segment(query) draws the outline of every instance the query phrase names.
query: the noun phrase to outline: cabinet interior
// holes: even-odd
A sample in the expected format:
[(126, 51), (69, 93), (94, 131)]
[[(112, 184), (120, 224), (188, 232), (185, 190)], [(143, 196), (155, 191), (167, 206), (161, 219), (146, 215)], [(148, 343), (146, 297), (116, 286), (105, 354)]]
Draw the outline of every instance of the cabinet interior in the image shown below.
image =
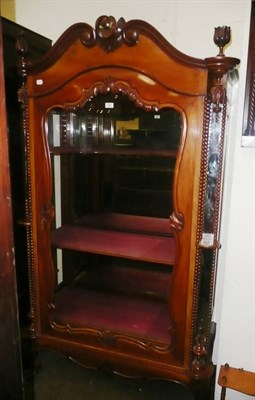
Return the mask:
[(54, 321), (62, 323), (71, 323), (77, 326), (104, 329), (123, 334), (145, 338), (169, 345), (171, 341), (171, 321), (168, 309), (168, 297), (175, 260), (176, 247), (175, 240), (170, 228), (169, 219), (173, 208), (172, 192), (176, 159), (182, 131), (182, 122), (179, 112), (170, 107), (159, 110), (148, 111), (138, 106), (125, 95), (108, 93), (95, 96), (76, 109), (68, 110), (59, 107), (54, 108), (48, 113), (45, 125), (51, 157), (53, 181), (53, 202), (55, 209), (55, 216), (51, 236), (52, 251), (57, 281), (54, 300)]

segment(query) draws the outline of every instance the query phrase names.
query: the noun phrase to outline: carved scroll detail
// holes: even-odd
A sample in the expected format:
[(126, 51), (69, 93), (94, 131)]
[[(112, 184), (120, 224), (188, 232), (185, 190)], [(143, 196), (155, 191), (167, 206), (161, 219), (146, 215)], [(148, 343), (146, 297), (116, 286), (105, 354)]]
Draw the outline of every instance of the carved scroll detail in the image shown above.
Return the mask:
[(135, 103), (136, 106), (145, 110), (146, 111), (158, 111), (158, 103), (151, 104), (145, 103), (144, 99), (140, 96), (136, 89), (131, 87), (127, 82), (119, 80), (115, 80), (113, 77), (109, 76), (103, 81), (96, 82), (93, 86), (88, 89), (83, 91), (82, 95), (78, 102), (74, 103), (68, 103), (63, 107), (67, 110), (75, 110), (84, 107), (87, 102), (92, 100), (96, 96), (99, 94), (106, 94), (111, 92), (113, 94), (122, 93), (128, 97), (131, 101)]
[[(52, 319), (52, 314), (50, 313), (49, 323), (52, 328), (57, 331), (65, 334), (81, 336), (87, 336), (94, 337), (97, 343), (103, 345), (107, 347), (117, 347), (121, 342), (124, 346), (126, 344), (131, 345), (140, 349), (144, 351), (151, 351), (159, 353), (164, 353), (169, 351), (172, 345), (168, 343), (159, 343), (152, 340), (133, 338), (129, 335), (120, 334), (114, 333), (108, 330), (77, 326), (74, 324), (57, 322)], [(53, 311), (55, 307), (54, 304), (50, 304), (48, 308)]]
[(181, 231), (183, 229), (184, 223), (184, 219), (182, 214), (180, 213), (173, 212), (170, 217), (169, 219), (170, 225), (171, 228), (176, 231)]
[(80, 35), (80, 39), (83, 44), (87, 47), (89, 48), (94, 46), (96, 42), (96, 35), (95, 31), (91, 26), (87, 25), (86, 25), (86, 29), (84, 28)]

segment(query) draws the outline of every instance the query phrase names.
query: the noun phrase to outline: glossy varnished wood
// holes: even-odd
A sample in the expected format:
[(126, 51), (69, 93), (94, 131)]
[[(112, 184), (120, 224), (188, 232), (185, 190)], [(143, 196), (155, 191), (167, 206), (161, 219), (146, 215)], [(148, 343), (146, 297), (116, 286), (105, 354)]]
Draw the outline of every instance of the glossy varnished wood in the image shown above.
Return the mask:
[(23, 382), (21, 362), (20, 343), (20, 337), (18, 317), (15, 266), (12, 220), (12, 210), (8, 148), (8, 141), (5, 100), (4, 81), (3, 47), (2, 36), (2, 25), (0, 20), (0, 116), (0, 149), (1, 153), (0, 162), (0, 199), (1, 205), (0, 209), (1, 227), (0, 271), (0, 318), (1, 322), (0, 337), (0, 363), (1, 367), (0, 374), (0, 397), (13, 400), (19, 400), (23, 399)]
[(251, 371), (244, 370), (243, 368), (236, 368), (232, 367), (227, 364), (220, 366), (219, 374), (218, 379), (218, 383), (222, 388), (221, 396), (221, 400), (225, 400), (227, 389), (231, 389), (244, 394), (251, 396), (255, 396), (255, 372)]
[[(20, 97), (25, 109), (23, 126), (26, 138), (26, 149), (28, 156), (27, 171), (29, 190), (27, 221), (29, 225), (31, 257), (31, 287), (32, 329), (39, 345), (63, 352), (84, 365), (105, 366), (109, 369), (127, 375), (171, 378), (201, 386), (201, 393), (196, 395), (198, 400), (208, 392), (208, 385), (214, 370), (210, 362), (208, 330), (202, 335), (197, 318), (200, 294), (201, 268), (200, 245), (204, 212), (204, 198), (207, 175), (207, 136), (210, 115), (205, 111), (205, 103), (214, 104), (215, 112), (225, 105), (225, 89), (221, 77), (239, 61), (221, 55), (203, 60), (184, 55), (171, 46), (155, 29), (145, 22), (137, 20), (127, 22), (104, 16), (97, 20), (95, 29), (86, 24), (76, 24), (68, 29), (41, 61), (30, 66), (21, 41), (18, 47), (21, 56), (20, 71), (23, 78)], [(50, 234), (55, 211), (52, 205), (52, 158), (55, 154), (64, 155), (63, 167), (72, 163), (68, 157), (78, 150), (64, 147), (49, 149), (46, 130), (47, 112), (55, 109), (74, 112), (83, 108), (86, 103), (98, 95), (107, 93), (122, 94), (144, 111), (156, 111), (167, 107), (175, 110), (179, 113), (182, 123), (181, 139), (176, 159), (172, 191), (173, 211), (168, 221), (169, 237), (158, 235), (154, 243), (164, 243), (164, 253), (175, 241), (176, 255), (173, 259), (159, 256), (152, 250), (153, 258), (148, 261), (173, 264), (166, 296), (168, 310), (171, 322), (168, 345), (161, 345), (145, 335), (135, 337), (126, 333), (107, 329), (66, 320), (57, 320), (55, 289), (55, 272), (51, 251), (52, 244), (60, 248), (82, 250), (92, 253), (130, 258), (146, 261), (149, 257), (141, 256), (147, 242), (153, 250), (153, 238), (141, 233), (135, 246), (137, 232), (105, 230), (97, 227), (82, 228), (82, 223), (68, 228), (64, 226)], [(212, 269), (208, 287), (209, 297), (206, 314), (211, 319), (213, 294), (211, 288), (214, 283), (214, 269)], [(157, 151), (142, 149), (142, 155), (173, 157), (174, 151)], [(65, 193), (65, 220), (69, 224), (71, 197), (66, 186)], [(98, 157), (93, 164), (93, 178), (92, 185), (96, 186), (100, 175)], [(98, 152), (94, 147), (82, 155), (91, 157)], [(63, 181), (72, 178), (67, 167), (62, 176)], [(105, 151), (108, 155), (118, 154), (118, 148), (112, 148)], [(130, 148), (126, 153), (139, 155), (139, 150)], [(132, 250), (128, 250), (129, 238), (134, 239)], [(218, 214), (214, 222), (218, 226)], [(94, 193), (93, 201), (98, 202)], [(219, 192), (215, 194), (219, 201)], [(85, 238), (91, 233), (89, 240)]]
[[(44, 135), (38, 135), (46, 110), (59, 104), (60, 99), (65, 99), (64, 107), (71, 107), (84, 102), (95, 93), (111, 90), (115, 92), (121, 91), (138, 103), (161, 108), (167, 105), (173, 105), (182, 115), (184, 127), (175, 176), (174, 204), (177, 216), (179, 212), (184, 215), (185, 229), (176, 232), (178, 245), (183, 249), (177, 260), (169, 299), (171, 312), (174, 316), (176, 333), (175, 350), (183, 360), (186, 344), (190, 340), (185, 331), (186, 321), (186, 309), (192, 306), (192, 293), (187, 293), (188, 281), (193, 279), (194, 270), (186, 265), (194, 265), (196, 238), (192, 232), (196, 233), (196, 220), (192, 217), (198, 208), (198, 183), (199, 157), (201, 146), (201, 124), (203, 112), (203, 101), (207, 87), (207, 71), (202, 60), (198, 63), (198, 67), (194, 68), (194, 63), (190, 57), (179, 60), (179, 52), (172, 58), (168, 55), (176, 52), (170, 46), (167, 53), (161, 50), (161, 37), (143, 35), (143, 31), (140, 27), (139, 39), (134, 46), (128, 46), (124, 43), (117, 50), (107, 53), (98, 45), (88, 48), (74, 35), (72, 44), (68, 38), (68, 45), (63, 54), (59, 43), (55, 44), (57, 53), (61, 50), (55, 64), (52, 60), (54, 49), (44, 58), (43, 65), (51, 66), (38, 72), (37, 64), (29, 70), (28, 88), (29, 106), (31, 113), (30, 123), (31, 169), (32, 188), (34, 192), (32, 205), (36, 219), (36, 239), (45, 252), (36, 247), (35, 252), (41, 251), (35, 259), (35, 268), (39, 275), (42, 265), (51, 265), (51, 259), (48, 251), (50, 240), (48, 227), (51, 222), (42, 216), (42, 210), (46, 210), (51, 198), (51, 180), (49, 159)], [(46, 298), (40, 297), (44, 304), (50, 303), (53, 293), (53, 286), (46, 289), (45, 282), (53, 282), (52, 269), (48, 268), (38, 280), (41, 294), (47, 292)], [(188, 192), (193, 194), (189, 198), (181, 195)], [(182, 152), (185, 141), (185, 153)], [(186, 120), (189, 121), (187, 132)], [(66, 38), (65, 34), (60, 43)], [(185, 173), (189, 169), (189, 176)], [(144, 25), (139, 22), (139, 27)]]

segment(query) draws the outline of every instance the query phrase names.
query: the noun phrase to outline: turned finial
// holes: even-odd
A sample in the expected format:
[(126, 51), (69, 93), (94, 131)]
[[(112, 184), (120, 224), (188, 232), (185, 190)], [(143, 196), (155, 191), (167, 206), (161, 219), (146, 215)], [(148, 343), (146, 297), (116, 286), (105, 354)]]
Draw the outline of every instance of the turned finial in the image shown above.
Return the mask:
[(225, 26), (219, 27), (216, 27), (214, 31), (214, 42), (219, 48), (219, 52), (218, 56), (225, 56), (224, 53), (224, 48), (230, 41), (231, 36), (230, 31), (230, 27)]

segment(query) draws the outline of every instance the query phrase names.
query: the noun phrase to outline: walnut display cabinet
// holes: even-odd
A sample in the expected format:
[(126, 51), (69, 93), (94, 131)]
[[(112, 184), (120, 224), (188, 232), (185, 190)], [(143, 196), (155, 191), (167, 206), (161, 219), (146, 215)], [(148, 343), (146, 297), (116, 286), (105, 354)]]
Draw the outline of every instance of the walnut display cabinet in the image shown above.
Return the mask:
[(23, 82), (18, 96), (22, 104), (26, 162), (26, 219), (29, 260), (31, 334), (38, 347), (61, 352), (82, 365), (94, 368), (104, 368), (126, 376), (168, 379), (189, 385), (198, 399), (209, 395), (214, 369), (211, 359), (215, 326), (212, 322), (213, 298), (217, 255), (225, 122), (226, 112), (226, 75), (240, 61), (223, 55), (223, 47), (230, 41), (230, 29), (226, 27), (215, 28), (214, 40), (220, 50), (217, 56), (203, 60), (184, 55), (167, 42), (156, 29), (144, 21), (134, 20), (127, 22), (122, 18), (117, 21), (112, 17), (100, 16), (94, 28), (85, 23), (75, 24), (66, 31), (39, 62), (29, 63), (24, 38), (20, 37), (17, 46), (20, 57), (19, 69)]

